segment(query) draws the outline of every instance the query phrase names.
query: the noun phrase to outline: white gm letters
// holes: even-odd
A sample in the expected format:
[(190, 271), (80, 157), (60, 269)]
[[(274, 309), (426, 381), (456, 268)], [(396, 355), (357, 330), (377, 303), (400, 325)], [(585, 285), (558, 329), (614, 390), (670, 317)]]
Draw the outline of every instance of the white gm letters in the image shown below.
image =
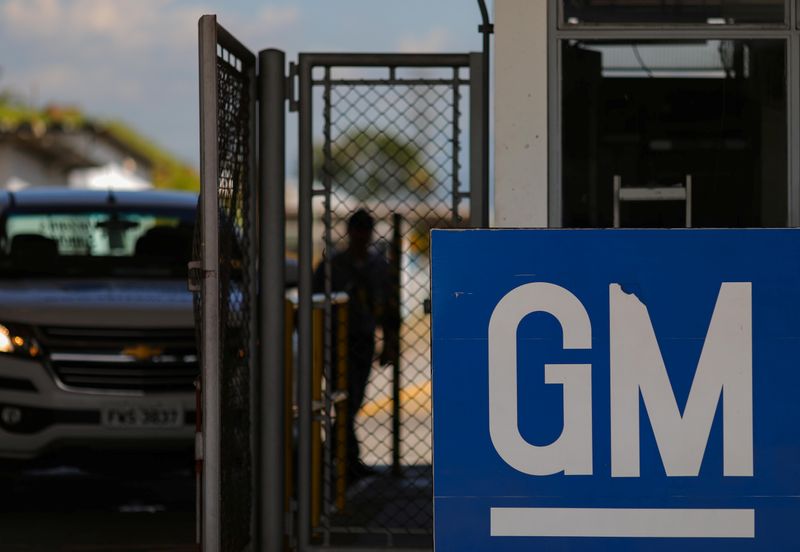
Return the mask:
[[(683, 414), (679, 409), (647, 309), (635, 295), (625, 293), (617, 283), (609, 286), (610, 338), (611, 469), (613, 477), (639, 477), (640, 395), (645, 406), (667, 476), (698, 476), (715, 414), (722, 399), (724, 476), (753, 476), (752, 333), (751, 282), (722, 283)], [(563, 472), (567, 475), (592, 475), (592, 397), (590, 364), (545, 364), (545, 384), (562, 384), (564, 425), (560, 437), (551, 444), (540, 446), (527, 442), (519, 431), (517, 373), (517, 329), (524, 317), (535, 312), (546, 312), (557, 319), (562, 329), (562, 349), (591, 349), (592, 332), (590, 319), (583, 305), (573, 293), (555, 284), (536, 282), (517, 287), (502, 298), (493, 311), (489, 324), (488, 349), (490, 435), (496, 451), (512, 467), (526, 474), (541, 476)]]

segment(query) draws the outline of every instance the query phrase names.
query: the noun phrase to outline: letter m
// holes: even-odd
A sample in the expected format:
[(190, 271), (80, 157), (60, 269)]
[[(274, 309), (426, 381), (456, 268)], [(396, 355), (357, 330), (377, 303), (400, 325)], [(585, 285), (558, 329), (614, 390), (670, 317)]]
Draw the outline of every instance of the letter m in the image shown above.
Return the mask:
[(641, 393), (667, 476), (698, 476), (718, 404), (723, 394), (723, 459), (725, 476), (753, 476), (752, 351), (752, 324), (751, 283), (722, 283), (683, 414), (679, 410), (646, 306), (634, 295), (625, 293), (617, 283), (609, 287), (610, 319), (611, 422), (612, 477), (638, 477), (640, 472), (639, 419)]

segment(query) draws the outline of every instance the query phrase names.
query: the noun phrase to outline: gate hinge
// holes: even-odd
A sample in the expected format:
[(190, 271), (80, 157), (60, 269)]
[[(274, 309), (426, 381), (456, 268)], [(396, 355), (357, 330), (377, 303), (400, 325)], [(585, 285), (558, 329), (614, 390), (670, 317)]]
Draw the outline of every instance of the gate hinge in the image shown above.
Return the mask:
[(299, 75), (298, 65), (294, 62), (289, 62), (289, 72), (286, 81), (286, 92), (289, 105), (289, 112), (297, 112), (299, 108), (299, 99), (296, 98), (296, 91), (295, 82)]
[(195, 460), (200, 461), (204, 460), (204, 440), (203, 433), (199, 432), (195, 432)]
[(202, 269), (202, 260), (193, 260), (188, 263), (188, 289), (192, 292), (199, 292), (201, 289), (201, 284), (203, 272)]
[(290, 500), (289, 509), (288, 515), (285, 516), (285, 521), (284, 534), (291, 540), (293, 540), (294, 534), (294, 528), (293, 517), (296, 511), (296, 504), (294, 500)]

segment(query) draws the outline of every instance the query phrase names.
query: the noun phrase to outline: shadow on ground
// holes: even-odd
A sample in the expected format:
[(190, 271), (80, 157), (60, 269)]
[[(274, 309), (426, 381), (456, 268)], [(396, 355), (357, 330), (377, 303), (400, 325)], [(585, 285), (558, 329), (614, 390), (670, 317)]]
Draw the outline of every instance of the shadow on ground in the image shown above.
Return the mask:
[(139, 472), (133, 467), (117, 473), (93, 473), (67, 466), (0, 475), (0, 544), (3, 552), (30, 552), (127, 551), (180, 552), (194, 550), (195, 524), (195, 483), (192, 471), (188, 469), (161, 473)]

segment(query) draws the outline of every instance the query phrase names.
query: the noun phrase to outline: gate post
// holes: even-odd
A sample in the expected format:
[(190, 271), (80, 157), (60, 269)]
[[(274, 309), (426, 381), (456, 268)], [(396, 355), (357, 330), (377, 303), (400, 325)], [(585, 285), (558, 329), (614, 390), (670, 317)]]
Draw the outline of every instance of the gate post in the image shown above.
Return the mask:
[(262, 431), (257, 436), (257, 452), (259, 460), (257, 471), (257, 534), (258, 550), (278, 552), (283, 551), (285, 529), (284, 490), (285, 484), (284, 425), (285, 353), (284, 349), (285, 301), (285, 111), (286, 94), (285, 54), (280, 50), (269, 49), (259, 52), (259, 204), (259, 319), (261, 328), (259, 349), (261, 362), (259, 413)]
[(486, 101), (487, 90), (485, 85), (486, 59), (486, 53), (470, 53), (470, 113), (469, 124), (470, 146), (470, 211), (469, 226), (474, 227), (489, 227), (489, 174), (487, 147), (489, 118)]
[(312, 400), (311, 395), (312, 373), (312, 348), (313, 240), (313, 215), (312, 208), (313, 186), (313, 118), (311, 109), (312, 84), (310, 59), (302, 53), (299, 58), (299, 103), (298, 107), (299, 121), (298, 137), (299, 141), (299, 179), (298, 228), (299, 232), (298, 255), (299, 259), (298, 274), (298, 346), (297, 399), (299, 412), (297, 478), (298, 515), (297, 520), (298, 548), (300, 552), (309, 550), (311, 535), (311, 446)]

